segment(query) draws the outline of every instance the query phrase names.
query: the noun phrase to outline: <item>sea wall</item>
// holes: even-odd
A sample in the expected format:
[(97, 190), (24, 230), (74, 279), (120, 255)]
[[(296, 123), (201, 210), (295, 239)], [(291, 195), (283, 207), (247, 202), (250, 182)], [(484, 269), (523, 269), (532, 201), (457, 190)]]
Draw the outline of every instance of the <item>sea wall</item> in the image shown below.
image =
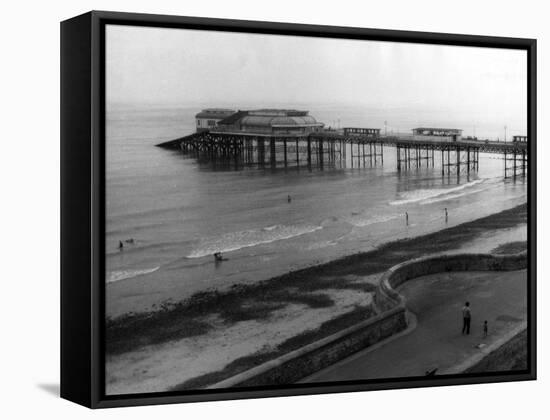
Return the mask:
[(293, 383), (307, 376), (327, 367), (348, 356), (393, 335), (407, 327), (406, 311), (403, 305), (398, 306), (325, 338), (296, 350), (225, 380), (210, 386), (207, 388), (223, 388), (239, 386), (253, 386), (286, 384)]
[(523, 269), (527, 268), (527, 253), (523, 252), (518, 254), (510, 255), (472, 254), (440, 255), (413, 259), (394, 266), (384, 273), (380, 279), (378, 291), (376, 298), (378, 304), (383, 307), (405, 304), (405, 298), (396, 291), (395, 289), (407, 281), (415, 278), (440, 272), (457, 271), (510, 271)]
[(421, 276), (448, 271), (509, 271), (527, 268), (527, 252), (510, 255), (473, 254), (440, 255), (415, 259), (394, 266), (382, 275), (374, 299), (382, 313), (325, 338), (210, 386), (209, 389), (248, 386), (276, 385), (293, 383), (333, 364), (355, 353), (395, 334), (407, 328), (406, 300), (395, 289), (407, 281)]

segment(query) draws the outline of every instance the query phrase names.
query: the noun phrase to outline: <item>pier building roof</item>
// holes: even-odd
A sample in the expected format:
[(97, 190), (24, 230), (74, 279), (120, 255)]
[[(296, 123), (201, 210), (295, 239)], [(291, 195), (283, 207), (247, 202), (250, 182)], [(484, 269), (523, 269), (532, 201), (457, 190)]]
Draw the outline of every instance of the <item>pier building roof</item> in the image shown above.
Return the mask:
[(296, 126), (321, 125), (323, 124), (317, 122), (313, 117), (308, 115), (302, 116), (286, 116), (254, 114), (249, 114), (242, 119), (241, 124), (247, 126), (273, 127), (278, 126)]
[(248, 115), (248, 111), (244, 111), (240, 110), (233, 114), (221, 120), (218, 124), (225, 125), (233, 125), (247, 115)]
[(250, 132), (258, 132), (265, 133), (279, 131), (284, 129), (289, 130), (301, 129), (306, 131), (315, 131), (322, 128), (324, 124), (319, 122), (305, 110), (285, 109), (256, 109), (258, 110), (239, 111), (218, 122), (216, 130), (225, 130), (229, 129), (234, 130)]
[(290, 117), (295, 116), (299, 116), (299, 117), (308, 115), (309, 111), (292, 109), (274, 109), (268, 108), (270, 109), (264, 109), (252, 110), (248, 111), (249, 115), (272, 116), (288, 116)]
[(204, 109), (200, 112), (195, 115), (195, 118), (204, 118), (219, 119), (223, 119), (235, 113), (236, 111), (232, 109), (224, 108), (206, 108), (208, 109)]
[(427, 127), (420, 127), (418, 128), (413, 128), (413, 133), (416, 134), (440, 136), (444, 136), (452, 134), (456, 134), (460, 135), (463, 131), (462, 129), (450, 128)]

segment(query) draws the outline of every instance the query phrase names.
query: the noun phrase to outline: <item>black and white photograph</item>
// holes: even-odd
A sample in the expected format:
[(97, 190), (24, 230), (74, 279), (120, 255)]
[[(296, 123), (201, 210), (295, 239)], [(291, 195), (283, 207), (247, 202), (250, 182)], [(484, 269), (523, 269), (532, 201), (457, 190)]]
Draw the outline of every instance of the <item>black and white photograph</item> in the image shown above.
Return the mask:
[(294, 420), (394, 419), (401, 420), (516, 420), (547, 410), (550, 387), (550, 321), (548, 245), (550, 201), (549, 186), (550, 30), (544, 2), (389, 0), (383, 2), (278, 0), (272, 3), (249, 0), (186, 2), (179, 0), (91, 0), (44, 2), (29, 0), (5, 4), (2, 31), (2, 256), (2, 419), (102, 420), (107, 419)]
[(260, 33), (114, 24), (105, 25), (105, 335), (105, 396), (272, 386), (329, 384), (396, 379), (521, 373), (529, 371), (528, 340), (528, 205), (529, 139), (528, 130), (528, 58), (526, 49), (501, 48)]

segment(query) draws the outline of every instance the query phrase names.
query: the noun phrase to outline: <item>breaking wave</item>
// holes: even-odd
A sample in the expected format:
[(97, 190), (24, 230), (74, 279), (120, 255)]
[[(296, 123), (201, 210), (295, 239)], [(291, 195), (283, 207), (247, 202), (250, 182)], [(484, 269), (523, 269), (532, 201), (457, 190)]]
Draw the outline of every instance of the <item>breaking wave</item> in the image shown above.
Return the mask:
[(156, 271), (160, 268), (159, 266), (151, 268), (145, 269), (126, 270), (122, 270), (114, 271), (107, 273), (106, 279), (106, 283), (110, 283), (135, 277), (142, 275), (149, 274)]
[(487, 190), (489, 188), (482, 188), (482, 189), (470, 191), (466, 191), (461, 193), (451, 194), (447, 194), (440, 197), (436, 197), (431, 199), (429, 199), (422, 201), (422, 204), (430, 204), (438, 202), (445, 201), (462, 197), (463, 196), (474, 194)]
[(388, 215), (374, 215), (363, 218), (359, 217), (353, 217), (349, 219), (349, 223), (357, 227), (363, 227), (375, 224), (380, 223), (386, 222), (400, 217), (399, 215), (390, 214)]
[[(400, 200), (391, 201), (389, 204), (392, 205), (401, 205), (420, 202), (426, 202), (433, 199), (462, 191), (466, 189), (471, 188), (485, 181), (483, 180), (477, 180), (458, 186), (452, 188), (440, 189), (426, 189), (416, 190), (400, 194)], [(442, 201), (447, 198), (442, 199), (437, 201)]]
[(200, 242), (198, 246), (186, 258), (199, 258), (212, 255), (216, 252), (228, 252), (254, 246), (291, 238), (314, 232), (322, 228), (322, 226), (316, 226), (306, 225), (302, 226), (288, 225), (276, 225), (258, 229), (248, 230), (225, 234), (217, 238), (206, 239)]

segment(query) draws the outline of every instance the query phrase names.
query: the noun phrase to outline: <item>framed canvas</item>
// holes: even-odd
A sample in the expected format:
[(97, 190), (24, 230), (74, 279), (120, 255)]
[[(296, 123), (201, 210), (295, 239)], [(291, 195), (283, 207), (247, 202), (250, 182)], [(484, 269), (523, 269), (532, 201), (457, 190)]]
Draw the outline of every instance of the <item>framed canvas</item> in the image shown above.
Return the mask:
[(536, 379), (536, 196), (536, 40), (524, 39), (91, 11), (61, 23), (61, 396), (91, 408), (527, 380)]

